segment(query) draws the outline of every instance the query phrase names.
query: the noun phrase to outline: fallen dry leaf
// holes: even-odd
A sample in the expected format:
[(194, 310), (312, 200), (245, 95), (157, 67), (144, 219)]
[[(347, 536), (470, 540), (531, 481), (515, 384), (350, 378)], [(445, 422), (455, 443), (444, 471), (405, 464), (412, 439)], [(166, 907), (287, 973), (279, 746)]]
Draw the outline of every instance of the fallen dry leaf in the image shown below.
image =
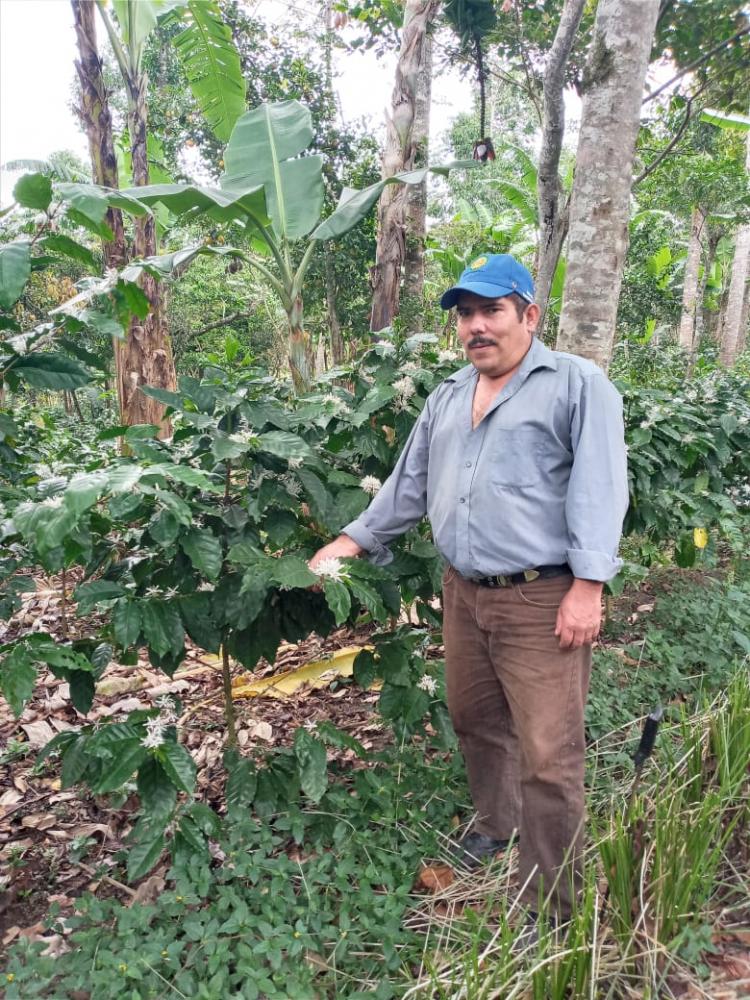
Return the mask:
[(37, 940), (45, 929), (45, 925), (44, 922), (40, 921), (28, 927), (21, 929), (18, 936), (27, 938), (31, 941)]
[(7, 789), (0, 797), (0, 807), (5, 807), (12, 806), (18, 803), (23, 797), (22, 793), (14, 788), (12, 789)]
[(138, 711), (147, 710), (151, 707), (144, 702), (132, 697), (123, 699), (109, 706), (103, 705), (88, 714), (88, 718), (94, 719), (103, 718), (107, 718), (117, 714)]
[(251, 737), (262, 740), (267, 742), (272, 740), (273, 736), (273, 730), (271, 725), (267, 721), (260, 720), (253, 724), (250, 730)]
[(148, 905), (155, 902), (164, 888), (165, 884), (165, 879), (158, 875), (153, 875), (138, 886), (134, 894), (128, 902), (128, 907), (137, 904)]
[(449, 887), (455, 880), (455, 875), (451, 867), (444, 865), (436, 865), (422, 868), (417, 877), (415, 888), (424, 890), (435, 893), (443, 891)]
[(68, 829), (68, 832), (71, 836), (76, 838), (83, 837), (89, 837), (95, 833), (102, 833), (104, 840), (111, 836), (111, 832), (108, 825), (100, 823), (86, 823)]
[(49, 829), (58, 823), (58, 817), (51, 813), (33, 813), (22, 818), (21, 823), (26, 828), (44, 831)]
[(55, 732), (46, 720), (38, 720), (27, 724), (22, 724), (20, 728), (26, 733), (30, 747), (41, 748), (54, 738)]
[(2, 944), (7, 947), (16, 937), (20, 936), (21, 930), (20, 926), (15, 926), (9, 927), (2, 939)]
[(717, 970), (723, 980), (731, 982), (737, 980), (750, 980), (750, 952), (744, 954), (737, 952), (725, 952), (721, 954), (708, 956), (708, 963)]
[(33, 846), (33, 841), (29, 838), (23, 838), (14, 840), (0, 848), (0, 859), (4, 860), (11, 855), (22, 856), (26, 850)]
[(146, 688), (143, 693), (152, 699), (168, 694), (173, 694), (191, 690), (191, 686), (185, 679), (179, 679), (166, 683), (160, 684)]
[(261, 696), (284, 698), (296, 692), (305, 684), (313, 688), (325, 687), (337, 676), (352, 676), (354, 660), (362, 649), (371, 649), (371, 646), (349, 646), (334, 651), (328, 658), (304, 664), (292, 670), (274, 674), (258, 680), (247, 674), (236, 679), (232, 685), (233, 698), (245, 698)]
[[(115, 676), (109, 677), (97, 683), (96, 688), (97, 695), (108, 697), (134, 692), (139, 690), (146, 686), (150, 678), (139, 672), (124, 676)], [(117, 664), (111, 664), (110, 669), (119, 665)]]
[(64, 720), (56, 718), (52, 718), (50, 721), (53, 728), (59, 732), (64, 731), (76, 730), (78, 727)]
[(56, 958), (70, 950), (69, 946), (62, 935), (54, 934), (49, 937), (40, 937), (39, 940), (47, 943), (47, 947), (41, 952), (42, 956)]

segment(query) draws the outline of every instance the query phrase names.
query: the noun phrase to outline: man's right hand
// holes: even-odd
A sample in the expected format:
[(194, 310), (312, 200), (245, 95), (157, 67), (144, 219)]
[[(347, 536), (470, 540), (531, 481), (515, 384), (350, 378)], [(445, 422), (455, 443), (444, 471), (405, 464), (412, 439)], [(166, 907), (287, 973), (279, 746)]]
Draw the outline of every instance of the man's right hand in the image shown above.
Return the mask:
[(345, 534), (341, 534), (333, 541), (316, 552), (308, 563), (309, 568), (315, 573), (316, 567), (322, 560), (334, 558), (339, 559), (357, 557), (365, 551), (351, 538)]

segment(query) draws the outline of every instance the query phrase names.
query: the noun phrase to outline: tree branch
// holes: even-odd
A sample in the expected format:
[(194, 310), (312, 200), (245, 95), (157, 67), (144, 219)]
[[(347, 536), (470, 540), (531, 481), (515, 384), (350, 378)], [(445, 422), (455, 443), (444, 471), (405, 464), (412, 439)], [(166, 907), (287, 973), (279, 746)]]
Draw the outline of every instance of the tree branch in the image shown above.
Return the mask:
[(236, 321), (249, 318), (255, 313), (254, 308), (253, 310), (236, 312), (219, 320), (209, 323), (201, 329), (195, 332), (192, 336), (199, 337), (208, 332), (221, 327), (230, 325)]
[(690, 64), (669, 80), (643, 99), (642, 105), (652, 100), (689, 72), (696, 68), (707, 60), (713, 55), (729, 44), (750, 32), (750, 25), (740, 30), (733, 35), (719, 43)]
[(519, 5), (514, 5), (514, 14), (516, 19), (518, 31), (518, 40), (524, 72), (527, 80), (528, 93), (535, 110), (541, 127), (543, 120), (542, 110), (538, 101), (538, 90), (535, 84), (534, 75), (530, 65), (530, 62), (524, 40), (523, 31), (523, 25)]
[(631, 190), (635, 188), (659, 166), (674, 149), (682, 137), (692, 116), (692, 106), (694, 101), (706, 87), (704, 83), (695, 94), (686, 100), (686, 113), (677, 131), (672, 139), (656, 159), (643, 170), (639, 176), (634, 179)]

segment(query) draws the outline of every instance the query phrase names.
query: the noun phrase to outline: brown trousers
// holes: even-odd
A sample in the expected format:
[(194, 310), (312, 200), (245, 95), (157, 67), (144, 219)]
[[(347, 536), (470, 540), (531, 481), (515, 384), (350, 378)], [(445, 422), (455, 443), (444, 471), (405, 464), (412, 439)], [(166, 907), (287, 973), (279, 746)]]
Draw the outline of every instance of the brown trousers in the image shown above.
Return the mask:
[(573, 897), (580, 887), (584, 816), (584, 709), (591, 671), (591, 646), (562, 651), (554, 631), (559, 603), (572, 584), (568, 575), (493, 590), (470, 583), (449, 567), (443, 579), (444, 633), (448, 706), (466, 763), (471, 796), (478, 815), (475, 830), (505, 840), (515, 832), (519, 840), (519, 863), (523, 902), (537, 910), (540, 891), (551, 896), (553, 907), (561, 918), (569, 916)]

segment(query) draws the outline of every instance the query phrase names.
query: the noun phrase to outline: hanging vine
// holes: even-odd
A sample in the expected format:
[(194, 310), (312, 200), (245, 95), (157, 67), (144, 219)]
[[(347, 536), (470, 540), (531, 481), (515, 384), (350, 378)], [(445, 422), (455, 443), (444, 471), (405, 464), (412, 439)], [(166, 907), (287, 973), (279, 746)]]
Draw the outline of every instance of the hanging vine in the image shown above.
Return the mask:
[(472, 61), (476, 69), (479, 92), (479, 136), (473, 147), (473, 158), (483, 162), (496, 159), (492, 140), (488, 133), (486, 118), (486, 84), (488, 75), (486, 70), (483, 45), (486, 37), (496, 26), (497, 19), (494, 5), (491, 0), (447, 0), (444, 9), (446, 20), (458, 35), (460, 53), (467, 59)]

